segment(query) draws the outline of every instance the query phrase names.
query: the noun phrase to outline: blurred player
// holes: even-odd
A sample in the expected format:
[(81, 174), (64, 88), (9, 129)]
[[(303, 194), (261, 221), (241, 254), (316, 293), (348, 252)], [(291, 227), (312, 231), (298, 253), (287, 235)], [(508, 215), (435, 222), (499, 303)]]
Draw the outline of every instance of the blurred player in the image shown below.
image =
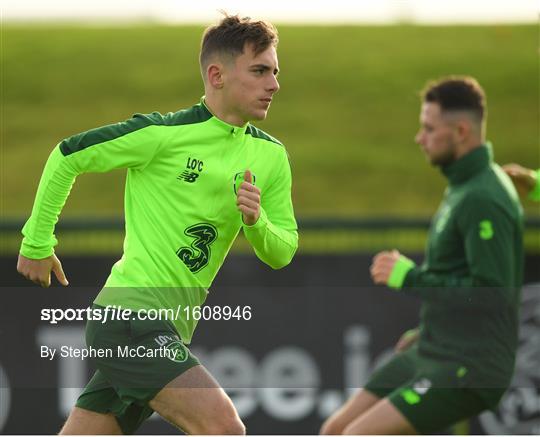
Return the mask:
[(53, 234), (55, 224), (76, 176), (86, 172), (103, 172), (118, 168), (128, 168), (125, 196), (126, 233), (123, 256), (113, 267), (105, 286), (93, 302), (96, 309), (115, 305), (134, 310), (175, 309), (181, 305), (178, 319), (150, 321), (134, 317), (131, 321), (88, 322), (86, 333), (88, 347), (105, 349), (119, 345), (174, 353), (168, 356), (141, 359), (115, 358), (93, 360), (98, 370), (78, 400), (61, 432), (65, 434), (109, 434), (132, 433), (154, 411), (188, 434), (243, 434), (245, 429), (229, 397), (185, 346), (191, 339), (196, 323), (193, 317), (187, 318), (184, 309), (203, 305), (210, 285), (241, 228), (259, 258), (273, 268), (281, 268), (290, 262), (297, 248), (297, 228), (291, 201), (291, 174), (286, 150), (279, 141), (251, 125), (248, 121), (265, 119), (273, 97), (278, 90), (277, 32), (270, 23), (226, 15), (218, 25), (208, 28), (203, 37), (199, 60), (206, 94), (196, 106), (175, 113), (136, 115), (127, 121), (84, 132), (62, 141), (52, 152), (41, 179), (31, 217), (24, 227), (18, 269), (25, 277), (45, 287), (50, 286), (50, 271), (64, 286), (68, 283), (53, 249), (57, 242)]
[(419, 131), (416, 139), (431, 164), (440, 167), (449, 184), (440, 207), (431, 224), (425, 262), (419, 267), (396, 250), (380, 252), (375, 256), (370, 270), (374, 282), (422, 299), (420, 328), (407, 333), (400, 339), (395, 356), (372, 375), (366, 386), (325, 422), (321, 430), (322, 434), (403, 434), (440, 432), (452, 424), (496, 406), (512, 378), (517, 344), (518, 314), (523, 263), (522, 234), (522, 212), (516, 192), (508, 176), (493, 162), (491, 145), (485, 142), (485, 99), (483, 90), (473, 78), (446, 78), (428, 85), (423, 94)]
[(527, 197), (534, 201), (540, 201), (540, 169), (534, 170), (520, 166), (520, 165), (512, 163), (513, 164), (507, 164), (502, 167), (505, 172), (510, 176), (518, 192), (523, 198)]

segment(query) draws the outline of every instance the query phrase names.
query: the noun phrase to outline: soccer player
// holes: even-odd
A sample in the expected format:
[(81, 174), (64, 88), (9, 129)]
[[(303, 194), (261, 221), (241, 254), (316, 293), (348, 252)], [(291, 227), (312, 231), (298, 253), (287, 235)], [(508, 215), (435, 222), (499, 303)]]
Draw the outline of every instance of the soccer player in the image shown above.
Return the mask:
[(496, 406), (511, 380), (517, 344), (518, 314), (523, 263), (522, 232), (522, 211), (517, 194), (508, 176), (493, 162), (491, 145), (485, 141), (485, 95), (477, 81), (469, 77), (451, 77), (429, 84), (423, 94), (419, 131), (416, 139), (431, 164), (440, 168), (449, 182), (442, 203), (432, 222), (427, 245), (426, 259), (420, 267), (396, 250), (379, 252), (374, 258), (370, 270), (373, 281), (405, 294), (419, 297), (422, 301), (419, 330), (408, 332), (399, 340), (394, 358), (373, 373), (365, 386), (325, 422), (321, 430), (322, 434), (408, 434), (440, 432), (455, 423)]
[(507, 164), (502, 167), (505, 172), (510, 176), (520, 196), (529, 198), (534, 201), (540, 201), (540, 169), (534, 170), (522, 166), (517, 164), (511, 163), (512, 164)]
[[(241, 227), (259, 258), (274, 269), (282, 268), (290, 262), (297, 248), (298, 235), (291, 199), (291, 175), (287, 152), (279, 141), (250, 124), (252, 120), (264, 120), (273, 97), (278, 90), (277, 31), (270, 23), (226, 15), (218, 25), (208, 28), (203, 35), (200, 58), (205, 95), (194, 107), (164, 115), (156, 112), (146, 115), (137, 114), (127, 121), (91, 130), (65, 139), (55, 147), (45, 166), (31, 216), (23, 228), (23, 238), (17, 270), (28, 279), (48, 288), (51, 270), (63, 285), (68, 284), (55, 252), (54, 226), (76, 176), (86, 172), (103, 172), (118, 168), (128, 168), (125, 192), (126, 233), (123, 256), (113, 267), (104, 287), (94, 301), (94, 308), (103, 310), (114, 305), (133, 311), (182, 308), (175, 319), (150, 321), (137, 316), (129, 320), (88, 321), (86, 333), (87, 345), (98, 350), (122, 346), (156, 351), (155, 358), (94, 358), (97, 371), (77, 401), (62, 430), (62, 434), (109, 434), (132, 433), (154, 411), (188, 434), (243, 434), (245, 429), (229, 397), (185, 346), (190, 342), (197, 321), (183, 310), (202, 306), (210, 286)], [(168, 356), (159, 357), (158, 348), (173, 352)]]

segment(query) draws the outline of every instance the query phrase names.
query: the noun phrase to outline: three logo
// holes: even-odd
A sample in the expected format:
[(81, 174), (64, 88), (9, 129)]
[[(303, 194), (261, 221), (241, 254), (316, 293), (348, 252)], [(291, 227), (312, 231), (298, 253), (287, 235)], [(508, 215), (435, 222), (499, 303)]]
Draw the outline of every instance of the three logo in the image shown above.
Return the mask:
[[(446, 226), (450, 217), (451, 209), (448, 205), (445, 205), (439, 212), (436, 219), (435, 228), (435, 233), (441, 233)], [(493, 238), (494, 234), (494, 230), (493, 223), (489, 220), (481, 220), (478, 225), (479, 237), (483, 240), (489, 240)]]
[(482, 220), (479, 224), (479, 234), (480, 238), (484, 240), (488, 240), (492, 238), (494, 234), (493, 226), (491, 221), (487, 220)]
[(211, 254), (210, 246), (216, 239), (218, 235), (217, 229), (212, 225), (208, 223), (198, 223), (187, 228), (184, 232), (187, 236), (194, 238), (194, 241), (192, 242), (190, 247), (182, 247), (176, 252), (178, 257), (181, 259), (191, 272), (195, 273), (201, 270), (208, 264)]
[[(176, 253), (179, 258), (189, 269), (193, 273), (197, 273), (209, 264), (211, 253), (210, 245), (217, 239), (218, 233), (217, 228), (208, 223), (198, 223), (185, 229), (184, 234), (194, 239), (189, 247), (185, 246), (178, 249)], [(176, 179), (189, 183), (194, 183), (199, 177), (204, 168), (204, 164), (202, 160), (189, 157), (186, 164), (186, 168)], [(244, 172), (237, 172), (233, 178), (233, 191), (236, 194), (242, 182), (244, 182)], [(255, 184), (255, 175), (252, 175), (252, 184)]]

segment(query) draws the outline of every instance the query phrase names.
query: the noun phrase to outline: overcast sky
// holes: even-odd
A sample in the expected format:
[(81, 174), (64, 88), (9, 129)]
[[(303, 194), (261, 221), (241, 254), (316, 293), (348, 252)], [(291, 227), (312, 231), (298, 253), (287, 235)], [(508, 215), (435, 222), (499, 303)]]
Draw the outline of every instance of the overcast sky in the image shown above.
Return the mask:
[(18, 20), (56, 20), (79, 22), (129, 21), (148, 21), (178, 23), (206, 23), (216, 21), (219, 17), (218, 10), (223, 9), (230, 13), (238, 13), (256, 18), (263, 18), (279, 23), (304, 23), (309, 22), (332, 23), (382, 23), (405, 22), (432, 23), (484, 23), (507, 22), (538, 22), (540, 7), (540, 0), (325, 0), (269, 0), (265, 1), (249, 0), (188, 0), (35, 0), (0, 0), (3, 22)]

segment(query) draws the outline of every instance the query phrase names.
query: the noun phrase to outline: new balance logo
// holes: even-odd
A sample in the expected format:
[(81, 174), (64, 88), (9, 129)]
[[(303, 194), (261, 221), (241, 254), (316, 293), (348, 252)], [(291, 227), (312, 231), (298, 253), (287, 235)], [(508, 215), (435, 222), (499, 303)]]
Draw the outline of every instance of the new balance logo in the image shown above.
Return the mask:
[(177, 178), (177, 179), (182, 180), (186, 182), (192, 183), (196, 181), (199, 176), (199, 174), (194, 172), (190, 172), (186, 170), (185, 169)]
[(198, 159), (189, 157), (186, 164), (186, 169), (176, 179), (182, 180), (189, 183), (194, 183), (200, 175), (203, 170), (204, 165), (203, 161)]

